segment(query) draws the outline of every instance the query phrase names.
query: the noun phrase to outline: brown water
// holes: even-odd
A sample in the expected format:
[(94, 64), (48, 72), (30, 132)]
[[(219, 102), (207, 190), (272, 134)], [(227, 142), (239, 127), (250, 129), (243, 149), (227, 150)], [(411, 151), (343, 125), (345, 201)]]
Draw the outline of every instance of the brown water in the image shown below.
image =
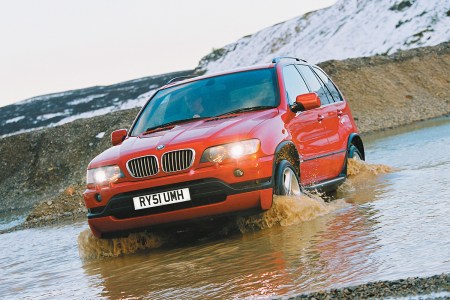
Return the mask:
[(328, 202), (317, 196), (277, 197), (271, 210), (258, 216), (234, 219), (224, 223), (183, 232), (164, 231), (133, 235), (128, 238), (107, 241), (95, 239), (87, 229), (85, 222), (18, 231), (0, 235), (0, 265), (3, 274), (0, 278), (0, 299), (30, 298), (37, 299), (45, 298), (170, 299), (237, 298), (265, 299), (274, 296), (287, 296), (309, 291), (356, 284), (372, 281), (437, 274), (450, 271), (450, 138), (450, 119), (443, 119), (424, 123), (418, 128), (408, 128), (365, 138), (369, 164), (353, 162), (349, 169), (351, 177), (337, 192), (334, 201)]

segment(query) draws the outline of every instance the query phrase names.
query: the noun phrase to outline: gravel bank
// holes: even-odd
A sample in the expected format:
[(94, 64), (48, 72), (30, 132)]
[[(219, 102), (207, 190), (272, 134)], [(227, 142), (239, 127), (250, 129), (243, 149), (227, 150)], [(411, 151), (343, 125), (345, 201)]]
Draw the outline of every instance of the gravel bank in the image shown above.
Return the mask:
[(418, 277), (389, 281), (380, 281), (354, 286), (337, 289), (333, 289), (325, 291), (321, 291), (284, 298), (274, 298), (277, 299), (318, 299), (316, 300), (325, 299), (384, 299), (389, 298), (393, 299), (404, 298), (408, 299), (412, 298), (417, 299), (450, 299), (450, 274), (442, 274), (424, 278)]

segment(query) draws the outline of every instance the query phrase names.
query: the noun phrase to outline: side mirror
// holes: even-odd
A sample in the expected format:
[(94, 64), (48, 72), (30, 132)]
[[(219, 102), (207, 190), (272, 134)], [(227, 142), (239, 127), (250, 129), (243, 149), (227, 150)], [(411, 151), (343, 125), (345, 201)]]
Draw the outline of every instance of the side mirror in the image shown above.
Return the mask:
[(121, 144), (127, 135), (127, 130), (125, 129), (120, 129), (112, 132), (111, 137), (111, 142), (113, 146), (120, 144)]
[(294, 112), (300, 111), (304, 111), (313, 109), (317, 108), (321, 106), (321, 102), (319, 96), (314, 92), (310, 93), (304, 94), (296, 96), (296, 101), (292, 107), (291, 107)]

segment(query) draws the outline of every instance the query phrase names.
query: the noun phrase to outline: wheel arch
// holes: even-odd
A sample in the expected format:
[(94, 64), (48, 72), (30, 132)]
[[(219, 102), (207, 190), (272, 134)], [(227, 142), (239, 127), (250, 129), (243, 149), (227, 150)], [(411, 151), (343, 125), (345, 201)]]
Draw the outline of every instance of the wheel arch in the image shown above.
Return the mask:
[(352, 144), (358, 149), (362, 156), (362, 159), (365, 160), (365, 154), (364, 145), (362, 140), (359, 134), (355, 133), (351, 133), (349, 137), (347, 147), (347, 152), (348, 150)]
[(354, 145), (358, 149), (362, 156), (362, 159), (365, 160), (365, 155), (364, 146), (361, 137), (356, 133), (351, 133), (348, 139), (347, 146), (347, 148), (345, 158), (344, 165), (340, 174), (340, 176), (348, 177), (347, 176), (347, 162), (349, 155), (351, 145)]
[(284, 159), (288, 161), (293, 165), (298, 176), (300, 179), (300, 162), (301, 160), (297, 148), (293, 142), (289, 140), (279, 143), (277, 146), (274, 153), (274, 158), (272, 176), (273, 183), (274, 183), (275, 175), (276, 168), (279, 162)]

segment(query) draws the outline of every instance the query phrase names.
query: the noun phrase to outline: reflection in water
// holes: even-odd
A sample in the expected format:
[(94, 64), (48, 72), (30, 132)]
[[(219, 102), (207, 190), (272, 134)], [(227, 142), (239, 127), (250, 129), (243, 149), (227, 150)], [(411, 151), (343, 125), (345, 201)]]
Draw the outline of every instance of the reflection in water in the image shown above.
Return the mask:
[(372, 259), (370, 255), (376, 250), (376, 246), (378, 239), (373, 233), (373, 229), (377, 227), (377, 223), (376, 219), (370, 218), (378, 212), (364, 209), (357, 206), (353, 206), (339, 214), (328, 223), (328, 227), (326, 231), (320, 234), (320, 238), (314, 248), (320, 256), (320, 260), (327, 263), (323, 266), (324, 270), (328, 275), (326, 282), (321, 282), (327, 286), (345, 286), (347, 283), (356, 282), (372, 273), (376, 273), (377, 265)]
[[(130, 297), (156, 299), (179, 298), (238, 298), (283, 295), (321, 289), (366, 277), (370, 273), (376, 271), (376, 266), (368, 256), (375, 250), (371, 246), (376, 242), (371, 235), (365, 236), (373, 222), (366, 219), (362, 211), (352, 208), (347, 208), (337, 219), (329, 215), (303, 223), (287, 227), (276, 226), (272, 228), (218, 240), (200, 241), (194, 245), (180, 247), (159, 249), (134, 255), (86, 261), (83, 267), (89, 277), (99, 279), (93, 289), (103, 288), (102, 296), (113, 298)], [(356, 219), (360, 221), (351, 222)]]

